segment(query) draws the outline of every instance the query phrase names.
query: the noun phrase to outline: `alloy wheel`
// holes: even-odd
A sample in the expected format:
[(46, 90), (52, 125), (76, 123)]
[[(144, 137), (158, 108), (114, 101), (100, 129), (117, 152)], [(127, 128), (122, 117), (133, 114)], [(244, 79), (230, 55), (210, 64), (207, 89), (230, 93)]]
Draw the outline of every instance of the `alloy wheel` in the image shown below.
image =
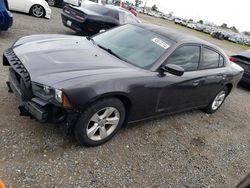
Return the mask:
[(103, 109), (94, 114), (91, 118), (88, 124), (87, 129), (87, 134), (88, 138), (94, 141), (98, 141), (102, 140), (106, 138), (114, 132), (119, 123), (120, 119), (120, 114), (118, 110), (116, 108), (112, 107), (107, 107)]
[(212, 108), (213, 110), (217, 110), (222, 104), (226, 96), (226, 93), (223, 89), (222, 91), (218, 93), (218, 94), (215, 98), (212, 104)]
[(40, 5), (34, 5), (32, 9), (32, 14), (36, 17), (42, 17), (44, 14), (44, 10), (42, 6)]

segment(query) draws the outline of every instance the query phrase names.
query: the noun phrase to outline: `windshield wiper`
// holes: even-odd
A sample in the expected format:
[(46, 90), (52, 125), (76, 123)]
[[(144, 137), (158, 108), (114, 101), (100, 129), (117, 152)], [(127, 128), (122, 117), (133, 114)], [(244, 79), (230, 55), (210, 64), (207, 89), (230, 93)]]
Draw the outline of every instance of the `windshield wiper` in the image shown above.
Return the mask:
[(95, 42), (93, 38), (88, 36), (87, 35), (86, 39), (93, 42), (95, 45)]
[(121, 60), (126, 61), (124, 62), (129, 62), (127, 60), (121, 57), (115, 53), (110, 49), (109, 48), (105, 48), (105, 47), (96, 43), (93, 38), (88, 36), (88, 37), (85, 38), (90, 41), (91, 41), (100, 48), (106, 51), (112, 55), (120, 59)]
[(106, 51), (112, 55), (120, 59), (121, 60), (125, 61), (126, 63), (127, 61), (127, 60), (121, 57), (112, 51), (111, 49), (103, 47), (102, 45), (97, 44), (97, 46)]

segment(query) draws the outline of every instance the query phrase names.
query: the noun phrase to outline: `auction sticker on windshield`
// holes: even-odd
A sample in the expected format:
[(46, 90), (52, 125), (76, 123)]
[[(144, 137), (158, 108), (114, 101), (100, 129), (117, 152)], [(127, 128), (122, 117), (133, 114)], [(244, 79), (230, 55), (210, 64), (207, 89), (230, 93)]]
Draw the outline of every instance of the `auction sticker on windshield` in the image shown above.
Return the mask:
[(170, 46), (166, 43), (160, 39), (158, 38), (153, 38), (152, 41), (153, 42), (160, 46), (161, 47), (165, 49), (168, 49)]

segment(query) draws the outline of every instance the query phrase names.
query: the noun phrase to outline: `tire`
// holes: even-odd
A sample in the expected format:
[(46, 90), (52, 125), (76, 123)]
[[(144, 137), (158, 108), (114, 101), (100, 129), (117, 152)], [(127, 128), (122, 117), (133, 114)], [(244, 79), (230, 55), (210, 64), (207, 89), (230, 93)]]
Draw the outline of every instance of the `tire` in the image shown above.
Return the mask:
[[(221, 107), (225, 100), (227, 96), (229, 91), (227, 87), (224, 87), (224, 88), (220, 90), (209, 104), (204, 110), (203, 108), (203, 111), (209, 114), (211, 114), (215, 112)], [(217, 105), (216, 103), (217, 100)]]
[(124, 122), (126, 116), (126, 112), (125, 108), (123, 104), (119, 99), (115, 98), (107, 98), (98, 101), (89, 106), (80, 117), (77, 122), (75, 128), (74, 132), (76, 138), (82, 146), (97, 146), (103, 144), (112, 138), (122, 126)]
[(34, 16), (35, 17), (40, 18), (44, 17), (46, 13), (44, 8), (42, 8), (44, 7), (38, 4), (36, 4), (32, 6), (30, 10), (30, 14)]
[(56, 0), (48, 0), (48, 5), (54, 7), (56, 6)]

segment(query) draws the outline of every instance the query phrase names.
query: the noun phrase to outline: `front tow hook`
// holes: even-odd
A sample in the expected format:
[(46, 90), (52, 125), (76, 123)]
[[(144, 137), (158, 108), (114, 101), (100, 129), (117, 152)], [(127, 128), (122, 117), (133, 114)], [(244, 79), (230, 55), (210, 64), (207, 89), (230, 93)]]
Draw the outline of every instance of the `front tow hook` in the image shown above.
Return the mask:
[(7, 80), (6, 84), (8, 88), (8, 92), (11, 93), (13, 93), (13, 91), (10, 86), (10, 82), (8, 81)]
[(24, 105), (20, 105), (18, 108), (20, 112), (20, 114), (18, 115), (23, 116), (30, 116), (30, 113), (26, 110)]

